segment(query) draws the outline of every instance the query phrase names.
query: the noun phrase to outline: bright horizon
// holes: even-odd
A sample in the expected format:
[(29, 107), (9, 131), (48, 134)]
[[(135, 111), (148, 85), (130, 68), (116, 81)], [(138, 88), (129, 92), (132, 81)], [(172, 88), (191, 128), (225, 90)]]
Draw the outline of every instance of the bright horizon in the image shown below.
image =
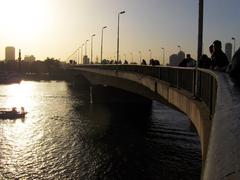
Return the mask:
[[(150, 0), (146, 1), (136, 0), (103, 0), (99, 1), (95, 0), (10, 0), (0, 0), (0, 15), (1, 19), (0, 38), (0, 60), (5, 59), (5, 46), (14, 46), (16, 49), (16, 58), (18, 49), (22, 49), (22, 56), (33, 54), (38, 60), (43, 60), (47, 57), (59, 58), (64, 61), (80, 46), (88, 39), (90, 39), (92, 34), (97, 34), (94, 38), (93, 48), (94, 60), (97, 55), (100, 60), (100, 52), (101, 30), (103, 26), (108, 26), (104, 31), (104, 45), (103, 58), (114, 58), (116, 56), (117, 24), (117, 13), (123, 10), (127, 12), (120, 16), (120, 57), (126, 55), (128, 60), (131, 60), (131, 53), (133, 53), (135, 61), (139, 62), (139, 51), (142, 51), (142, 58), (149, 59), (149, 54), (148, 50), (151, 49), (153, 58), (162, 60), (162, 48), (166, 49), (165, 60), (167, 63), (170, 55), (179, 51), (178, 45), (180, 45), (182, 50), (186, 53), (190, 53), (194, 59), (197, 53), (198, 13), (198, 0)], [(239, 46), (240, 38), (240, 25), (238, 19), (240, 12), (238, 8), (240, 4), (239, 0), (204, 0), (204, 22), (203, 43), (204, 53), (208, 54), (208, 46), (216, 39), (223, 41), (223, 49), (226, 42), (232, 42), (231, 37), (236, 37), (236, 50)], [(90, 40), (88, 45), (88, 56), (90, 56)], [(85, 47), (82, 51), (84, 55)]]

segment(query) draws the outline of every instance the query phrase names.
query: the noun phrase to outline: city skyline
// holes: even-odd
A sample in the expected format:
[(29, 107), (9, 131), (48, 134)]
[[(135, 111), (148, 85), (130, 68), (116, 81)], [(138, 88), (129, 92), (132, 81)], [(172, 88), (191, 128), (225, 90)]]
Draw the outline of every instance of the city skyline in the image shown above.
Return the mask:
[[(94, 57), (100, 58), (100, 48), (101, 30), (103, 26), (108, 26), (104, 33), (104, 44), (103, 59), (116, 56), (117, 38), (117, 13), (123, 10), (127, 13), (121, 16), (120, 29), (120, 57), (126, 56), (129, 61), (132, 53), (136, 62), (139, 58), (139, 51), (142, 51), (142, 58), (148, 59), (149, 55), (149, 49), (151, 49), (153, 58), (162, 59), (162, 48), (165, 48), (166, 52), (165, 61), (168, 61), (169, 55), (179, 52), (179, 44), (185, 53), (190, 53), (194, 59), (197, 53), (197, 35), (198, 13), (198, 1), (181, 0), (181, 2), (174, 0), (160, 0), (140, 1), (135, 0), (131, 1), (104, 0), (100, 2), (95, 0), (88, 1), (84, 0), (79, 1), (75, 0), (54, 0), (50, 2), (46, 0), (40, 0), (32, 2), (31, 0), (24, 0), (20, 2), (16, 0), (2, 1), (1, 4), (0, 14), (2, 18), (2, 26), (0, 30), (0, 59), (4, 60), (4, 48), (7, 46), (15, 46), (16, 49), (22, 49), (27, 54), (34, 54), (36, 58), (42, 60), (48, 57), (61, 58), (61, 60), (65, 60), (80, 46), (88, 39), (90, 39), (92, 34), (96, 34), (94, 41)], [(216, 39), (220, 39), (223, 43), (232, 42), (231, 37), (236, 37), (236, 50), (239, 46), (240, 26), (236, 18), (240, 13), (236, 10), (240, 3), (236, 0), (231, 0), (227, 2), (223, 0), (218, 1), (214, 0), (209, 1), (205, 0), (204, 11), (203, 53), (208, 54), (208, 46)], [(90, 57), (90, 43), (88, 46), (88, 57)], [(7, 16), (3, 15), (12, 10)]]

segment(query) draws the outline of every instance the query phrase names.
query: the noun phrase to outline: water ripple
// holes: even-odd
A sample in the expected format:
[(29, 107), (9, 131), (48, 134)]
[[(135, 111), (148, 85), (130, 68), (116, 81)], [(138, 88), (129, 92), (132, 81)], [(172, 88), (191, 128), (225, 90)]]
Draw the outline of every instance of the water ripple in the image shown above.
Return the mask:
[[(18, 86), (6, 85), (1, 86), (0, 93), (0, 105), (3, 106), (23, 105), (29, 112), (24, 120), (19, 119), (15, 121), (8, 120), (0, 121), (0, 179), (86, 179), (92, 180), (103, 179), (107, 180), (118, 179), (163, 179), (167, 180), (180, 178), (188, 180), (199, 179), (201, 167), (199, 140), (195, 131), (185, 116), (178, 112), (172, 110), (160, 103), (154, 102), (152, 107), (141, 106), (137, 104), (120, 104), (100, 104), (90, 105), (84, 98), (89, 95), (87, 91), (76, 92), (70, 89), (65, 82), (24, 82)], [(19, 95), (13, 92), (22, 92)], [(132, 106), (135, 106), (136, 111)]]

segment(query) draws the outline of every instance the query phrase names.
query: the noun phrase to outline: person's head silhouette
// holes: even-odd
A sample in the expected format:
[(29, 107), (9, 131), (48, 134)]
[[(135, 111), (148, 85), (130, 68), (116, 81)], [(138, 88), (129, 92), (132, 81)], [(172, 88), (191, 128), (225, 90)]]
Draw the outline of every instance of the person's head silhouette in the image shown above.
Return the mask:
[(216, 39), (213, 43), (213, 48), (214, 52), (221, 50), (222, 46), (222, 45), (221, 41), (217, 40)]
[(210, 45), (209, 47), (209, 51), (212, 56), (213, 50), (213, 45)]

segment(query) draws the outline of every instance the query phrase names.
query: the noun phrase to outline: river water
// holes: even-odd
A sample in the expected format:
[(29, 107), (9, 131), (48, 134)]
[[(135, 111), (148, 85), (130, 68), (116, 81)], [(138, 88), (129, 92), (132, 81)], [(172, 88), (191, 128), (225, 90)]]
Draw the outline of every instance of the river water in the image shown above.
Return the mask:
[(196, 180), (200, 179), (201, 166), (201, 157), (200, 142), (195, 130), (186, 116), (158, 102), (153, 101), (152, 105), (142, 105), (131, 103), (109, 103), (89, 104), (89, 92), (85, 91), (77, 91), (69, 87), (66, 82), (58, 82), (54, 81), (42, 82), (24, 81), (20, 84), (6, 85), (0, 85), (0, 107), (19, 107), (24, 106), (28, 113), (24, 119), (10, 120), (0, 120), (0, 179), (54, 179), (107, 180), (178, 180)]

